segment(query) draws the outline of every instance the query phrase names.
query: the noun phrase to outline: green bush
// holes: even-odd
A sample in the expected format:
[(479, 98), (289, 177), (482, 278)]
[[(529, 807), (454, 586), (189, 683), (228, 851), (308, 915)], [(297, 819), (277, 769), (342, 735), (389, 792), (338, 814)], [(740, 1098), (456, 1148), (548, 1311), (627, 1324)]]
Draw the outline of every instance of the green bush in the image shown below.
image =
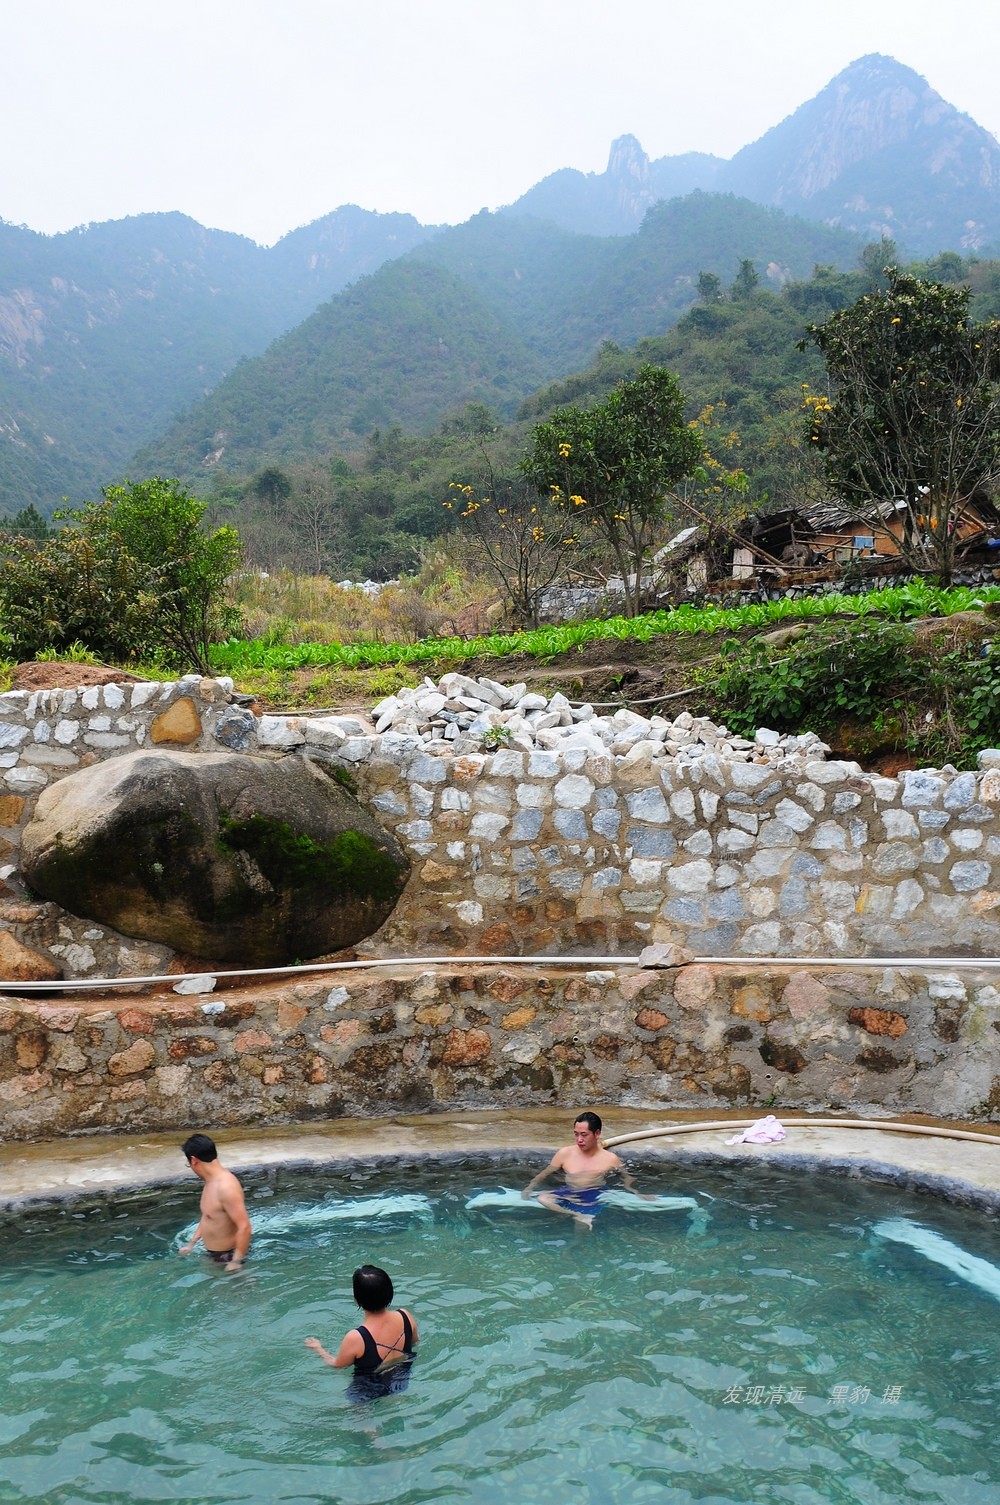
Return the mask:
[(904, 627), (860, 623), (839, 627), (829, 634), (815, 627), (806, 642), (790, 644), (779, 650), (754, 641), (744, 648), (733, 642), (720, 667), (701, 681), (710, 692), (712, 705), (733, 731), (750, 738), (761, 725), (785, 732), (830, 728), (848, 716), (871, 722), (881, 720), (894, 702), (927, 680), (927, 666), (914, 658), (912, 633)]
[(104, 659), (121, 663), (141, 658), (157, 659), (172, 667), (209, 672), (209, 645), (238, 628), (238, 614), (225, 604), (225, 584), (239, 561), (239, 536), (228, 526), (207, 534), (201, 527), (205, 506), (175, 481), (156, 478), (145, 482), (105, 488), (103, 501), (64, 514), (70, 521), (48, 540), (34, 540), (12, 534), (0, 534), (0, 617), (14, 652), (26, 659), (48, 649), (59, 652), (79, 643)]
[(840, 625), (822, 634), (815, 628), (806, 640), (777, 649), (755, 642), (743, 648), (734, 639), (723, 646), (721, 667), (700, 676), (706, 708), (736, 732), (750, 738), (761, 725), (792, 733), (807, 729), (823, 733), (835, 732), (849, 719), (861, 724), (871, 739), (910, 753), (930, 766), (949, 761), (965, 767), (973, 766), (979, 750), (1000, 745), (1000, 656), (974, 639), (938, 657), (932, 647), (918, 649), (907, 627), (869, 622)]

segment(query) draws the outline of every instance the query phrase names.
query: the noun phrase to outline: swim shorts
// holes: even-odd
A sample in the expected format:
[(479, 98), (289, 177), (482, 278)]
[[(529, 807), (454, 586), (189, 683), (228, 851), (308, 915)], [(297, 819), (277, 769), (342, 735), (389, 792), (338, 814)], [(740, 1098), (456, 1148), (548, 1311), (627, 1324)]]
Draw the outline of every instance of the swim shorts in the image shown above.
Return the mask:
[(560, 1206), (571, 1212), (592, 1216), (602, 1210), (601, 1193), (602, 1187), (577, 1188), (564, 1186), (554, 1190), (554, 1195)]

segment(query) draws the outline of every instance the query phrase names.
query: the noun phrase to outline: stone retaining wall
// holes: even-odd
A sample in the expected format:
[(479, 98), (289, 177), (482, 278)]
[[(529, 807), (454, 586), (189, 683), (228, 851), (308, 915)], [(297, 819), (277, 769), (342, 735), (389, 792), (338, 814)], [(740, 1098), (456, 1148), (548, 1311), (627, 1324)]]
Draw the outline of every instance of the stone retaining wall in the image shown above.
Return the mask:
[[(420, 731), (420, 696), (440, 709), (447, 697), (432, 687), (385, 714), (385, 732), (364, 716), (259, 716), (231, 699), (231, 682), (191, 678), (172, 683), (0, 695), (0, 879), (0, 976), (16, 977), (19, 944), (54, 960), (68, 977), (154, 975), (172, 964), (166, 948), (128, 939), (35, 899), (17, 885), (17, 845), (40, 788), (78, 767), (151, 744), (314, 758), (347, 770), (361, 801), (410, 853), (414, 872), (391, 919), (361, 950), (369, 955), (635, 954), (651, 941), (680, 943), (703, 957), (995, 955), (1000, 953), (1000, 765), (1000, 753), (983, 754), (979, 771), (911, 771), (893, 780), (864, 772), (858, 764), (828, 761), (815, 737), (785, 738), (763, 731), (750, 743), (687, 717), (670, 724), (624, 712), (580, 724), (581, 711), (554, 696), (547, 711), (498, 711)], [(515, 744), (490, 752), (473, 749), (509, 715)]]
[(398, 907), (376, 939), (376, 955), (435, 950), (498, 955), (572, 951), (635, 953), (650, 941), (681, 943), (700, 955), (794, 956), (993, 955), (1000, 951), (1000, 769), (964, 773), (915, 771), (894, 779), (865, 774), (858, 765), (803, 758), (785, 767), (706, 756), (682, 765), (671, 759), (630, 761), (576, 749), (438, 757), (418, 748), (387, 751), (388, 736), (354, 772), (365, 802), (410, 850), (416, 871)]
[(120, 995), (81, 1001), (0, 998), (0, 1133), (10, 1141), (97, 1131), (174, 1131), (479, 1107), (619, 1105), (707, 1110), (736, 1107), (818, 1109), (873, 1115), (917, 1112), (947, 1118), (1000, 1118), (1000, 992), (992, 974), (960, 971), (789, 969), (697, 964), (669, 970), (476, 966), (398, 966), (315, 975), (263, 990), (231, 990), (211, 999)]

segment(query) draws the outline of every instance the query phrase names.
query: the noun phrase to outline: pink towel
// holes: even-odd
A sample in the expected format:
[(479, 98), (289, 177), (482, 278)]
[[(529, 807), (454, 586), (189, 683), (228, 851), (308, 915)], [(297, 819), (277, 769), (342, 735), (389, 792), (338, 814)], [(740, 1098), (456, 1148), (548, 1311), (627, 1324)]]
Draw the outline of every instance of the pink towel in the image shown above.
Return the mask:
[(768, 1115), (725, 1142), (729, 1144), (744, 1143), (768, 1144), (782, 1141), (786, 1136), (786, 1130), (774, 1115)]

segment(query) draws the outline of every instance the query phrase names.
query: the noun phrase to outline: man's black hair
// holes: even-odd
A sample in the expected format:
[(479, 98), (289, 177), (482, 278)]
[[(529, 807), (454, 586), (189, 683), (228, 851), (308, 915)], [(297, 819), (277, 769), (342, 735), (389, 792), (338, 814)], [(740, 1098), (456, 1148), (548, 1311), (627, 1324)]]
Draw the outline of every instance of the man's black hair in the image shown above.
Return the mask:
[(586, 1111), (577, 1115), (574, 1121), (574, 1126), (583, 1121), (592, 1132), (599, 1135), (603, 1127), (602, 1120), (597, 1114), (591, 1111)]
[(394, 1289), (392, 1281), (388, 1274), (381, 1268), (366, 1264), (356, 1269), (353, 1276), (353, 1293), (356, 1304), (363, 1310), (369, 1312), (379, 1312), (389, 1307), (393, 1301)]
[(194, 1133), (183, 1143), (182, 1150), (185, 1156), (190, 1161), (193, 1157), (204, 1162), (214, 1161), (217, 1157), (217, 1150), (214, 1142), (210, 1137), (202, 1133)]

